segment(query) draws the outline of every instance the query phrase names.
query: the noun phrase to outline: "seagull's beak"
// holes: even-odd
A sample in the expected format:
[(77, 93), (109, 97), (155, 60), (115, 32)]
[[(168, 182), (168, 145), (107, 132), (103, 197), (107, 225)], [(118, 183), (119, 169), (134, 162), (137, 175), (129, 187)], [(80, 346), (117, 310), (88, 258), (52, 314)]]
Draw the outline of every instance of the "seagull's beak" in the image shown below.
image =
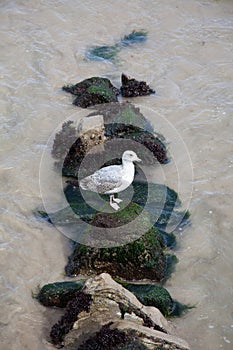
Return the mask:
[(141, 159), (137, 157), (138, 158), (134, 161), (138, 162), (141, 162), (142, 160)]

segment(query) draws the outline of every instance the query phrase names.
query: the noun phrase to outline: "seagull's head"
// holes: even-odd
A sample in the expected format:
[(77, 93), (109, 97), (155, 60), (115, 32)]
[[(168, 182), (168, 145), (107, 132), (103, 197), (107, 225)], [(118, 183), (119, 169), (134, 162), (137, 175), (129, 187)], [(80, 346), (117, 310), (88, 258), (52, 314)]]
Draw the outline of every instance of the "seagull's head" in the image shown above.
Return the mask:
[(141, 162), (141, 160), (134, 151), (128, 150), (124, 152), (122, 156), (122, 160), (125, 161), (137, 162)]

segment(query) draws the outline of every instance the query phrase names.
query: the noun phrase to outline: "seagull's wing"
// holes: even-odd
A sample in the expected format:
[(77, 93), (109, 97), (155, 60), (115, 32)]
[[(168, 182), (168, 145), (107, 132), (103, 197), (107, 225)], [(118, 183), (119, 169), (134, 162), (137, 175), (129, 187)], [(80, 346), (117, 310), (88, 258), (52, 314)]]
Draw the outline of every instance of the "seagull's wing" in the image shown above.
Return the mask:
[(121, 181), (122, 175), (122, 167), (118, 165), (111, 165), (113, 166), (108, 166), (100, 169), (91, 175), (91, 177), (96, 181), (105, 182), (119, 183), (117, 182)]
[(91, 175), (87, 177), (80, 181), (80, 184), (83, 189), (89, 189), (89, 190), (101, 193), (105, 193), (119, 187), (122, 183), (122, 167), (118, 165), (114, 165), (112, 166), (105, 167), (101, 169), (100, 169)]

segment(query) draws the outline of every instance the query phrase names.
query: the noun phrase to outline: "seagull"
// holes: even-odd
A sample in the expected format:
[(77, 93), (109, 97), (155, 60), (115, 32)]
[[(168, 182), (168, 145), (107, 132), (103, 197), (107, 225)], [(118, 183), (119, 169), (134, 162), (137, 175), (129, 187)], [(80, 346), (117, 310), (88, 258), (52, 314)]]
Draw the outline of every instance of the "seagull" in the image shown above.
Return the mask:
[(116, 211), (120, 209), (118, 203), (122, 202), (122, 200), (118, 198), (114, 198), (114, 194), (122, 191), (129, 187), (133, 181), (135, 172), (135, 167), (133, 162), (140, 162), (141, 160), (136, 153), (130, 150), (128, 150), (123, 153), (122, 158), (122, 165), (115, 165), (104, 167), (98, 170), (92, 174), (84, 178), (79, 182), (80, 186), (83, 190), (89, 190), (93, 192), (105, 194), (110, 194), (110, 206)]

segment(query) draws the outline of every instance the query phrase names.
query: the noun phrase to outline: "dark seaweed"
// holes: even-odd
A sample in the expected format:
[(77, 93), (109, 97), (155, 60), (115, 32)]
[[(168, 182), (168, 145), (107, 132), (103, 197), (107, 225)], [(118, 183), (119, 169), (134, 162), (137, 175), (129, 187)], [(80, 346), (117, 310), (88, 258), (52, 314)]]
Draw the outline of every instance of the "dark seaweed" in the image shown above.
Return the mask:
[(50, 336), (51, 340), (54, 345), (62, 345), (63, 340), (66, 334), (72, 329), (73, 325), (77, 320), (78, 316), (79, 313), (83, 311), (89, 312), (90, 306), (92, 299), (91, 295), (83, 293), (84, 292), (78, 292), (75, 298), (73, 299), (67, 304), (65, 313), (57, 323), (53, 325), (52, 330), (51, 328)]
[(100, 331), (79, 346), (77, 350), (146, 350), (145, 345), (141, 343), (140, 339), (137, 337), (136, 333), (132, 331), (128, 332), (123, 331), (116, 328), (114, 329), (109, 329), (112, 323), (108, 323), (101, 328)]

